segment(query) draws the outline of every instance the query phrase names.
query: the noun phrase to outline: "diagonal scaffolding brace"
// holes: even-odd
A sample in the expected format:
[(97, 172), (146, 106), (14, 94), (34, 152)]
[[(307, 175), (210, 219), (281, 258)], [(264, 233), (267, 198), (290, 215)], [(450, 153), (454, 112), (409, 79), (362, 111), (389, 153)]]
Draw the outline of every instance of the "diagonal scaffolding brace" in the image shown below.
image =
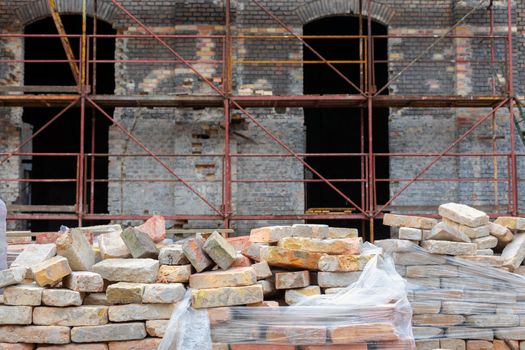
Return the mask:
[(165, 162), (157, 155), (146, 146), (135, 136), (121, 124), (112, 117), (101, 107), (98, 104), (88, 97), (86, 97), (86, 100), (105, 117), (123, 132), (136, 144), (163, 167), (172, 175), (193, 193), (199, 198), (209, 207), (215, 212), (220, 215), (223, 215), (222, 211), (218, 209), (199, 192), (192, 187), (189, 183), (182, 178)]
[(470, 128), (453, 142), (442, 152), (437, 156), (426, 166), (422, 169), (406, 184), (384, 205), (373, 215), (376, 216), (388, 207), (396, 199), (411, 185), (415, 182), (422, 176), (434, 165), (440, 160), (447, 155), (450, 151), (468, 136), (502, 107), (509, 103), (509, 99), (507, 98), (487, 114), (482, 117)]
[(360, 94), (366, 97), (366, 94), (355, 84), (331, 63), (327, 60), (316, 50), (303, 39), (266, 7), (257, 0), (252, 1), (260, 8), (277, 23), (284, 29), (297, 39), (307, 48), (313, 53), (325, 64), (329, 67), (339, 76), (344, 80)]
[(380, 89), (374, 94), (374, 97), (379, 95), (392, 84), (396, 81), (407, 71), (415, 64), (420, 60), (437, 45), (442, 41), (455, 29), (476, 11), (480, 9), (487, 0), (480, 0), (479, 4), (468, 12), (443, 34), (438, 38), (409, 63), (400, 71), (396, 74)]
[(77, 84), (81, 83), (81, 74), (78, 65), (75, 63), (76, 59), (74, 54), (68, 37), (64, 27), (60, 16), (58, 10), (55, 0), (48, 0), (48, 5), (57, 30), (60, 36), (60, 39), (66, 54), (72, 73)]
[(0, 161), (0, 165), (4, 164), (4, 163), (31, 141), (53, 123), (74, 106), (75, 106), (81, 98), (77, 98), (68, 105), (47, 122), (40, 128), (25, 140), (21, 142), (22, 143), (12, 150), (8, 152), (8, 154)]
[[(356, 207), (356, 209), (364, 215), (368, 215), (365, 211), (341, 191), (329, 180), (323, 176), (296, 153), (287, 145), (259, 122), (250, 113), (240, 106), (240, 104), (228, 97), (225, 92), (218, 88), (198, 71), (193, 65), (186, 60), (175, 50), (159, 36), (157, 35), (130, 12), (120, 3), (116, 0), (112, 0), (113, 3), (123, 11), (144, 30), (151, 35), (172, 53), (184, 64), (196, 74), (215, 91), (219, 94), (226, 100), (230, 100), (232, 104), (264, 131), (268, 135), (295, 158), (316, 175), (325, 183), (350, 204)], [(107, 113), (105, 116), (111, 118)], [(94, 103), (91, 99), (90, 101)]]

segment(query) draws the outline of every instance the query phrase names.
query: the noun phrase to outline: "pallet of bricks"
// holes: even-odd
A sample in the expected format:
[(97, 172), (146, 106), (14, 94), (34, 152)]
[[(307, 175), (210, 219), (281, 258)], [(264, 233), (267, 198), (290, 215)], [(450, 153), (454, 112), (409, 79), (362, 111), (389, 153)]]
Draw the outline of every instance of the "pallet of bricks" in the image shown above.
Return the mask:
[(384, 215), (384, 224), (394, 227), (396, 239), (377, 241), (377, 245), (393, 255), (397, 270), (408, 281), (409, 297), (413, 310), (413, 330), (418, 349), (485, 350), (525, 350), (525, 268), (523, 264), (525, 257), (525, 218), (501, 217), (491, 222), (485, 213), (465, 205), (449, 203), (440, 206), (438, 211), (441, 220), (420, 217), (388, 214)]
[(325, 225), (302, 225), (270, 227), (251, 230), (251, 236), (226, 239), (217, 232), (207, 235), (198, 234), (186, 240), (168, 244), (158, 225), (122, 228), (117, 225), (111, 225), (113, 231), (102, 234), (93, 240), (87, 229), (68, 229), (57, 235), (54, 243), (28, 245), (7, 270), (0, 271), (0, 286), (4, 291), (0, 314), (0, 349), (185, 349), (266, 349), (293, 350), (352, 349), (414, 349), (410, 320), (411, 312), (404, 281), (397, 273), (392, 262), (382, 258), (378, 249), (361, 242), (356, 230), (331, 228)]

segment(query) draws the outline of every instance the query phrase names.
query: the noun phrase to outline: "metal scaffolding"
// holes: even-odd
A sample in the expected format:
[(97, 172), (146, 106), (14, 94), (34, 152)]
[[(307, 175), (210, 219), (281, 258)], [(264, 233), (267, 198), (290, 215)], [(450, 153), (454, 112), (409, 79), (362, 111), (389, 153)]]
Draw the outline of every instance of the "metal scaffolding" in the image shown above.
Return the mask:
[[(4, 179), (0, 180), (24, 182), (39, 181), (70, 181), (76, 183), (76, 201), (74, 213), (16, 213), (8, 215), (8, 220), (77, 220), (80, 227), (85, 220), (125, 220), (146, 219), (147, 215), (95, 213), (93, 204), (95, 183), (112, 180), (96, 179), (94, 175), (95, 157), (131, 157), (140, 155), (120, 154), (97, 154), (94, 147), (95, 141), (93, 132), (92, 150), (84, 150), (86, 108), (98, 111), (145, 153), (141, 155), (151, 157), (173, 177), (172, 181), (182, 184), (208, 206), (214, 213), (209, 215), (186, 215), (171, 213), (164, 216), (169, 220), (222, 220), (225, 228), (229, 228), (232, 221), (247, 220), (310, 220), (354, 219), (367, 221), (370, 226), (370, 241), (374, 239), (374, 220), (382, 217), (396, 199), (417, 181), (443, 182), (482, 181), (507, 184), (509, 190), (504, 212), (490, 214), (494, 216), (505, 214), (519, 215), (517, 158), (525, 155), (517, 153), (514, 141), (516, 136), (514, 108), (516, 102), (513, 84), (513, 48), (511, 0), (507, 0), (507, 35), (496, 35), (494, 31), (494, 17), (490, 6), (490, 35), (466, 36), (454, 35), (454, 29), (474, 11), (470, 12), (441, 36), (427, 35), (372, 35), (372, 17), (363, 15), (371, 6), (372, 0), (364, 0), (359, 15), (361, 34), (345, 38), (358, 40), (361, 48), (360, 59), (355, 61), (328, 61), (308, 43), (307, 38), (331, 38), (327, 36), (308, 37), (298, 34), (258, 0), (251, 1), (283, 30), (281, 34), (263, 35), (232, 35), (230, 0), (225, 0), (224, 12), (225, 18), (223, 35), (169, 35), (156, 33), (117, 0), (110, 1), (145, 33), (105, 35), (86, 33), (86, 0), (83, 1), (83, 33), (79, 35), (65, 34), (53, 0), (48, 1), (59, 35), (0, 34), (0, 39), (33, 37), (60, 38), (77, 82), (74, 94), (68, 93), (0, 95), (0, 107), (63, 107), (61, 111), (14, 149), (0, 155), (0, 168), (9, 158), (22, 156), (37, 157), (54, 156), (75, 157), (77, 161), (77, 178), (56, 180)], [(141, 108), (146, 107), (221, 108), (224, 112), (224, 150), (221, 154), (205, 155), (221, 157), (223, 161), (221, 206), (215, 204), (193, 187), (192, 182), (180, 176), (163, 158), (196, 156), (189, 154), (156, 154), (121, 123), (111, 116), (106, 109), (115, 107)], [(505, 65), (507, 91), (497, 93), (495, 87), (491, 96), (406, 96), (381, 94), (417, 63), (424, 62), (423, 58), (436, 44), (445, 39), (477, 38), (505, 44), (504, 61), (496, 61), (493, 47), (490, 62), (474, 62), (478, 64)], [(361, 153), (315, 154), (297, 153), (271, 130), (261, 123), (249, 109), (254, 108), (360, 108), (364, 114), (368, 135), (361, 135), (368, 143)], [(479, 119), (466, 131), (440, 152), (426, 153), (374, 153), (373, 126), (374, 108), (406, 108), (490, 108), (489, 112)], [(318, 182), (326, 184), (327, 190), (334, 191), (354, 208), (354, 212), (341, 214), (315, 214), (289, 215), (280, 213), (240, 215), (232, 211), (232, 183), (278, 183), (287, 181), (299, 183)], [(323, 64), (329, 67), (355, 90), (355, 94), (342, 95), (238, 96), (232, 88), (234, 65), (268, 65)], [(187, 67), (213, 92), (208, 95), (183, 96), (179, 95), (101, 95), (96, 93), (96, 82), (87, 87), (88, 78), (100, 63), (147, 64), (175, 64)], [(80, 109), (80, 151), (76, 153), (44, 153), (20, 152), (24, 147), (66, 112), (75, 107)], [(232, 159), (242, 157), (293, 158), (317, 178), (292, 180), (232, 179)], [(390, 61), (374, 61), (374, 44), (375, 40), (414, 38), (434, 39), (434, 43), (412, 60), (395, 62), (405, 66), (382, 87), (375, 87), (375, 68), (377, 64), (389, 64)], [(506, 159), (510, 175), (502, 179), (495, 173), (493, 178), (422, 178), (428, 170), (445, 157), (470, 157)], [(319, 60), (308, 62), (301, 60), (235, 60), (233, 50), (235, 40), (297, 40)], [(452, 153), (453, 149), (481, 125), (495, 116), (496, 111), (508, 109), (510, 142), (509, 152), (499, 152), (494, 148), (492, 153)], [(90, 56), (89, 46), (96, 47), (96, 40), (101, 38), (128, 39), (148, 39), (162, 46), (174, 56), (173, 60), (149, 59), (97, 60), (96, 55)], [(247, 154), (232, 153), (230, 146), (232, 112), (241, 113), (287, 153)], [(361, 179), (327, 179), (307, 162), (308, 157), (360, 157), (363, 167)], [(397, 157), (430, 158), (430, 162), (411, 178), (377, 179), (375, 165), (378, 157)], [(222, 44), (222, 60), (187, 60), (169, 42), (173, 41), (203, 38), (216, 40)], [(385, 204), (377, 204), (377, 184), (383, 182), (399, 182), (404, 184)], [(362, 185), (362, 199), (357, 203), (336, 186), (342, 182), (356, 182)], [(199, 63), (219, 66), (222, 72), (222, 83), (218, 84), (208, 78), (195, 67)], [(335, 66), (343, 64), (358, 64), (362, 77), (359, 84), (354, 83)], [(79, 59), (76, 59), (68, 39), (80, 38)], [(4, 59), (0, 64), (30, 63), (30, 60)], [(97, 21), (95, 0), (92, 20)], [(367, 32), (363, 33), (364, 21), (368, 21)], [(453, 63), (469, 63), (469, 61), (456, 59)], [(49, 59), (49, 63), (65, 62)], [(144, 182), (156, 180), (144, 178)]]

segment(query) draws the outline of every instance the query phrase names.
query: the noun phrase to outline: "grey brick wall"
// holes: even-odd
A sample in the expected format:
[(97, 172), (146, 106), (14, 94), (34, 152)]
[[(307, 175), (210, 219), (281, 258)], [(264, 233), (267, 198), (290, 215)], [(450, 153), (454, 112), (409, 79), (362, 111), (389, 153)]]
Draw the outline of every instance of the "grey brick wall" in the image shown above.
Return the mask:
[[(222, 110), (209, 108), (203, 110), (162, 108), (146, 109), (119, 108), (113, 113), (116, 119), (135, 133), (140, 140), (156, 153), (189, 153), (196, 156), (163, 158), (182, 178), (187, 180), (217, 207), (221, 204), (222, 158), (214, 155), (222, 152), (224, 135)], [(467, 39), (444, 39), (422, 58), (431, 62), (416, 64), (391, 85), (389, 93), (403, 95), (486, 95), (491, 93), (491, 77), (504, 74), (504, 66), (493, 71), (485, 64), (456, 63), (457, 58), (484, 60), (490, 59), (490, 42)], [(110, 183), (108, 208), (111, 213), (154, 214), (211, 214), (212, 210), (179, 183), (163, 181), (175, 179), (152, 158), (112, 156), (109, 165), (109, 178), (130, 180)], [(438, 153), (470, 127), (487, 110), (419, 109), (391, 109), (389, 139), (391, 152), (407, 153), (418, 152)], [(222, 1), (216, 0), (146, 2), (135, 0), (122, 0), (123, 5), (147, 25), (164, 34), (214, 35), (223, 33), (224, 17)], [(478, 1), (422, 0), (375, 1), (370, 12), (374, 19), (388, 26), (390, 34), (409, 35), (426, 34), (440, 37)], [(184, 65), (116, 64), (116, 94), (210, 94), (212, 90)], [(304, 208), (304, 187), (300, 184), (260, 184), (235, 182), (233, 186), (234, 212), (238, 214), (301, 214)], [(427, 182), (419, 181), (409, 188), (394, 203), (397, 207), (422, 205), (435, 206), (445, 201), (459, 201), (479, 205), (494, 204), (496, 193), (493, 182), (473, 183)], [(234, 66), (234, 91), (240, 94), (297, 95), (303, 91), (301, 66), (253, 65), (238, 65)], [(303, 24), (315, 19), (338, 14), (350, 15), (356, 12), (358, 1), (326, 0), (266, 0), (260, 1), (296, 32), (301, 33)], [(275, 158), (235, 157), (232, 164), (233, 180), (274, 179), (303, 179), (304, 170), (300, 163), (288, 157)], [(303, 110), (296, 108), (277, 113), (272, 109), (250, 109), (255, 117), (299, 153), (306, 148)], [(296, 40), (280, 41), (239, 39), (234, 41), (234, 60), (297, 59), (302, 58), (302, 47)], [(282, 29), (250, 0), (232, 1), (233, 31), (235, 35), (282, 33)], [(446, 157), (421, 178), (452, 177), (492, 177), (494, 173), (492, 157)], [(25, 25), (46, 15), (45, 1), (0, 0), (0, 32), (21, 33)], [(231, 143), (232, 152), (259, 153), (285, 152), (244, 116), (236, 115)], [(436, 39), (390, 39), (388, 46), (390, 60), (389, 73), (392, 78)], [(153, 40), (118, 39), (116, 51), (116, 59), (173, 58), (169, 51)], [(222, 55), (222, 42), (218, 39), (203, 39), (166, 40), (187, 59), (219, 60)], [(21, 126), (21, 110), (0, 108), (0, 152), (19, 143)], [(122, 33), (132, 34), (141, 32), (138, 26), (107, 1), (99, 0), (99, 15)], [(519, 0), (514, 11), (518, 30), (516, 36), (516, 85), (521, 93), (525, 62), (523, 48), (525, 5)], [(403, 179), (413, 177), (431, 158), (392, 157), (390, 161), (390, 177)], [(490, 121), (451, 152), (492, 151), (492, 127)], [(453, 33), (466, 35), (487, 33), (487, 12), (484, 8), (477, 11)], [(111, 127), (109, 145), (110, 153), (144, 153), (116, 128)], [(23, 81), (23, 66), (1, 64), (0, 83), (18, 85)], [(497, 115), (497, 152), (505, 152), (508, 147), (508, 118), (502, 113)], [(0, 57), (23, 57), (23, 44), (17, 39), (0, 41)], [(197, 68), (208, 79), (220, 86), (222, 73), (219, 65), (197, 64)], [(18, 199), (19, 187), (13, 183), (0, 183), (0, 196), (9, 202)], [(496, 32), (505, 33), (506, 10), (500, 1), (495, 1)], [(16, 160), (0, 167), (0, 177), (19, 177), (21, 164)], [(58, 1), (62, 13), (78, 13), (80, 0)], [(498, 203), (506, 203), (507, 184), (502, 182), (497, 188)], [(497, 161), (499, 178), (508, 178), (506, 158)], [(242, 230), (265, 223), (237, 222), (237, 227)], [(146, 177), (164, 180), (145, 184), (132, 182)], [(394, 195), (405, 183), (391, 183), (390, 192)], [(502, 60), (502, 42), (497, 42), (497, 60)], [(188, 223), (188, 227), (221, 224), (197, 222)], [(500, 79), (495, 82), (498, 91), (504, 88), (505, 81)], [(518, 150), (524, 147), (517, 141)]]

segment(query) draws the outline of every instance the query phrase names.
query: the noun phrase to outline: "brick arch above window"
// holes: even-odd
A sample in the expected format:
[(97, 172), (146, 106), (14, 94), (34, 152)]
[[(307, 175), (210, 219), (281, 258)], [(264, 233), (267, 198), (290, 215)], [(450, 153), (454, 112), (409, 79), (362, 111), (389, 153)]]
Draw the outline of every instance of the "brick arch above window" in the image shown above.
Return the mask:
[[(32, 1), (28, 4), (20, 7), (15, 10), (15, 14), (20, 22), (23, 26), (50, 16), (51, 14), (49, 9), (47, 0), (35, 0), (37, 1)], [(118, 11), (118, 8), (109, 1), (99, 1), (97, 3), (97, 18), (106, 22), (113, 24)], [(60, 14), (82, 14), (82, 0), (56, 0), (57, 8)], [(93, 16), (93, 0), (86, 0), (87, 5), (86, 9), (89, 16)]]
[[(299, 7), (295, 10), (296, 14), (300, 19), (303, 24), (305, 24), (317, 19), (330, 16), (339, 15), (352, 14), (357, 15), (359, 12), (359, 0), (315, 0)], [(366, 0), (363, 0), (363, 15), (367, 16), (370, 15), (375, 20), (385, 25), (389, 25), (395, 14), (395, 12), (392, 8), (372, 0), (370, 12), (368, 9), (368, 4)]]

